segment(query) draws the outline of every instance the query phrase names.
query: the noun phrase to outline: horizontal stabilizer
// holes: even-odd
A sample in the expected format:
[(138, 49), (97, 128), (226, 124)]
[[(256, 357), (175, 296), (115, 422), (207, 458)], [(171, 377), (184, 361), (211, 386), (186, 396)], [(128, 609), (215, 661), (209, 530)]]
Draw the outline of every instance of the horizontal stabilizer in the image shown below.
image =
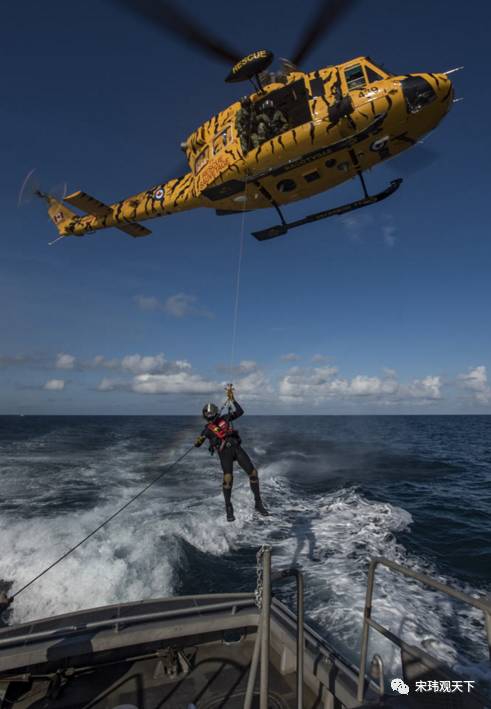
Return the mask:
[[(67, 196), (64, 201), (93, 216), (102, 217), (112, 214), (112, 209), (106, 204), (82, 191), (79, 191)], [(133, 237), (143, 237), (151, 234), (151, 230), (135, 222), (136, 223), (120, 224), (114, 225), (116, 228)]]
[(78, 191), (65, 197), (64, 201), (86, 212), (95, 216), (105, 216), (111, 212), (111, 208), (95, 198), (81, 191)]

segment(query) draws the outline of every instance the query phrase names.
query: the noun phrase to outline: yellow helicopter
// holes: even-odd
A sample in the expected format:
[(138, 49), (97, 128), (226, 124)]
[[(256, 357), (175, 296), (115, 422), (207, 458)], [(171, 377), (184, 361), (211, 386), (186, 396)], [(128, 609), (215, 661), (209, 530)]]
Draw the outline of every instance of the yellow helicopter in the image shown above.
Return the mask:
[[(306, 73), (296, 68), (318, 39), (335, 23), (350, 4), (347, 0), (333, 0), (321, 4), (291, 61), (283, 60), (280, 70), (269, 72), (274, 55), (268, 50), (256, 51), (243, 58), (208, 34), (192, 20), (166, 0), (125, 0), (133, 10), (234, 65), (226, 78), (228, 82), (251, 81), (254, 91), (215, 115), (194, 131), (181, 146), (185, 152), (189, 168), (187, 173), (110, 205), (105, 204), (80, 190), (61, 200), (38, 189), (35, 193), (47, 202), (49, 216), (56, 226), (60, 237), (85, 235), (104, 228), (115, 227), (134, 237), (146, 236), (152, 232), (138, 222), (201, 207), (215, 209), (218, 216), (274, 207), (281, 223), (252, 234), (259, 240), (271, 239), (301, 225), (361, 208), (385, 199), (396, 191), (403, 180), (393, 180), (385, 190), (373, 195), (368, 194), (362, 173), (414, 145), (440, 122), (452, 105), (454, 94), (449, 72), (393, 75), (366, 56)], [(354, 177), (360, 178), (363, 194), (359, 200), (310, 215), (288, 224), (280, 207), (330, 189)], [(84, 211), (84, 215), (77, 214), (66, 205)]]

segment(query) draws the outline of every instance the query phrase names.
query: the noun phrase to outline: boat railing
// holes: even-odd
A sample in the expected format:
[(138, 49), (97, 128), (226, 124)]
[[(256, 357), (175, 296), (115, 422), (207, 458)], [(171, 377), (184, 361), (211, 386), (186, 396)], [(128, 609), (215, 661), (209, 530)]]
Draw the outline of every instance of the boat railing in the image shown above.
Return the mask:
[(296, 566), (275, 571), (271, 571), (271, 547), (264, 544), (258, 556), (258, 586), (256, 590), (256, 596), (260, 613), (258, 628), (249, 673), (243, 709), (251, 709), (258, 663), (260, 656), (261, 662), (259, 700), (260, 709), (268, 709), (269, 685), (269, 665), (272, 582), (283, 580), (290, 577), (294, 577), (296, 581), (296, 699), (297, 709), (303, 709), (304, 644), (304, 581), (302, 572)]
[(381, 557), (372, 560), (369, 567), (362, 636), (360, 662), (358, 679), (357, 700), (363, 701), (365, 690), (365, 680), (369, 634), (370, 628), (376, 631), (396, 645), (401, 649), (422, 662), (428, 669), (441, 670), (441, 665), (433, 656), (421, 649), (407, 643), (372, 618), (372, 604), (376, 570), (379, 566), (383, 566), (394, 572), (415, 580), (448, 596), (480, 610), (484, 613), (488, 650), (491, 660), (491, 601), (483, 597), (476, 598), (446, 585), (419, 572), (407, 568), (385, 558)]
[(237, 609), (251, 607), (254, 603), (254, 594), (246, 594), (242, 593), (225, 602), (202, 604), (177, 608), (125, 616), (117, 616), (101, 620), (85, 622), (80, 624), (60, 627), (37, 632), (27, 632), (23, 634), (13, 634), (0, 639), (0, 649), (7, 646), (32, 643), (53, 638), (111, 629), (117, 631), (135, 624), (159, 621), (185, 616), (200, 615), (221, 612), (229, 610), (232, 614), (236, 613)]

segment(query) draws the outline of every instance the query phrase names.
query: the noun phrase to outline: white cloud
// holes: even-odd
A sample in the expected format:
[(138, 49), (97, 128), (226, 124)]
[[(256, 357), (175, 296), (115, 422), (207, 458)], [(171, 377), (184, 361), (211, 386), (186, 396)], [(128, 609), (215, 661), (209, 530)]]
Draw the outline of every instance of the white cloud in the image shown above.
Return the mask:
[(362, 375), (356, 375), (351, 381), (349, 385), (349, 393), (355, 396), (370, 396), (391, 395), (397, 393), (399, 386), (397, 382), (392, 378), (388, 378), (370, 377)]
[(357, 375), (350, 379), (338, 376), (337, 368), (329, 366), (308, 368), (292, 367), (286, 375), (280, 379), (278, 392), (281, 400), (288, 401), (300, 400), (305, 401), (311, 400), (317, 403), (328, 400), (354, 400), (363, 398), (385, 403), (399, 403), (403, 401), (417, 400), (421, 403), (427, 401), (433, 401), (441, 398), (441, 378), (437, 375), (414, 380), (408, 385), (401, 384), (396, 378), (393, 370), (388, 370), (383, 377), (361, 375)]
[(281, 356), (280, 359), (285, 362), (299, 361), (301, 358), (298, 354), (291, 352), (293, 353), (288, 353)]
[(396, 237), (398, 230), (395, 224), (392, 215), (388, 214), (383, 214), (381, 219), (382, 225), (382, 234), (384, 242), (389, 248), (393, 247), (396, 241)]
[(334, 383), (332, 377), (338, 370), (333, 367), (301, 368), (296, 366), (289, 369), (287, 374), (280, 379), (279, 386), (279, 392), (280, 398), (287, 400), (299, 398), (304, 399), (313, 398), (317, 399), (327, 398), (332, 395)]
[(158, 310), (162, 309), (162, 305), (158, 299), (153, 296), (149, 296), (137, 295), (135, 297), (135, 301), (142, 310), (151, 311)]
[[(128, 355), (121, 358), (107, 359), (102, 356), (95, 357), (92, 361), (93, 368), (106, 368), (134, 375), (133, 379), (127, 380), (115, 379), (104, 377), (97, 387), (98, 391), (105, 392), (124, 389), (141, 393), (198, 393), (200, 387), (207, 392), (210, 391), (210, 385), (198, 375), (192, 373), (191, 364), (186, 360), (168, 361), (162, 352), (156, 355), (142, 355), (138, 354)], [(197, 387), (198, 391), (194, 391)]]
[(395, 243), (397, 230), (395, 226), (391, 224), (387, 224), (382, 227), (383, 238), (385, 243), (389, 247), (393, 247)]
[(476, 401), (482, 404), (488, 404), (491, 400), (491, 389), (488, 385), (487, 370), (484, 364), (468, 370), (467, 373), (458, 375), (457, 379), (461, 386), (472, 392)]
[[(440, 375), (433, 374), (403, 381), (394, 369), (384, 368), (379, 375), (356, 374), (346, 377), (321, 354), (314, 354), (304, 367), (295, 363), (300, 357), (291, 351), (283, 355), (280, 360), (291, 364), (286, 368), (281, 368), (276, 360), (276, 369), (270, 372), (253, 359), (243, 359), (234, 367), (217, 367), (228, 381), (233, 381), (239, 398), (261, 401), (271, 405), (296, 402), (319, 405), (329, 402), (359, 402), (362, 409), (368, 410), (369, 405), (432, 405), (444, 399), (443, 393), (455, 393), (456, 386), (467, 392), (469, 401), (489, 405), (491, 401), (491, 388), (488, 381), (486, 366), (478, 365), (458, 375), (451, 381), (444, 381)], [(29, 361), (44, 362), (49, 369), (87, 371), (103, 370), (97, 388), (101, 392), (113, 392), (119, 390), (143, 394), (224, 396), (224, 382), (216, 381), (212, 374), (195, 371), (187, 359), (168, 360), (164, 353), (148, 354), (135, 353), (111, 358), (101, 354), (83, 361), (75, 355), (60, 351), (56, 357), (33, 358), (24, 355), (0, 357), (0, 365), (25, 364)], [(29, 388), (57, 392), (66, 389), (71, 379), (53, 378)], [(20, 388), (30, 386), (18, 384)]]
[(137, 393), (150, 394), (209, 394), (214, 393), (221, 388), (218, 383), (207, 380), (196, 374), (191, 373), (187, 371), (164, 374), (141, 374), (135, 377), (131, 385), (131, 390)]
[(266, 375), (260, 370), (257, 369), (246, 374), (235, 382), (235, 387), (240, 397), (249, 398), (272, 398), (274, 394), (274, 390)]
[(390, 214), (385, 214), (375, 219), (373, 214), (364, 212), (353, 213), (345, 215), (341, 218), (341, 222), (346, 233), (352, 241), (362, 241), (364, 233), (369, 229), (372, 233), (377, 231), (377, 227), (381, 228), (383, 241), (389, 247), (393, 247), (396, 241), (396, 235), (398, 230), (394, 223), (393, 218)]
[(107, 378), (103, 378), (97, 387), (97, 390), (102, 392), (113, 391), (117, 389), (125, 388), (125, 384), (118, 381)]
[(245, 373), (252, 372), (256, 370), (257, 370), (257, 366), (258, 366), (256, 362), (252, 360), (242, 360), (239, 364), (238, 370), (241, 372)]
[(56, 358), (55, 367), (58, 369), (74, 369), (76, 360), (75, 356), (65, 353), (59, 353)]
[(187, 360), (183, 359), (173, 361), (167, 359), (163, 353), (159, 353), (155, 355), (143, 355), (136, 353), (130, 355), (126, 355), (121, 358), (113, 358), (109, 359), (101, 355), (96, 356), (84, 364), (84, 368), (89, 369), (102, 369), (117, 370), (123, 372), (129, 372), (133, 374), (156, 373), (163, 373), (191, 369), (191, 365)]
[(407, 393), (412, 397), (420, 399), (433, 400), (441, 399), (441, 388), (442, 384), (440, 376), (428, 376), (422, 379), (415, 379), (407, 388)]
[(141, 310), (150, 311), (159, 311), (176, 318), (181, 318), (189, 316), (195, 316), (209, 318), (214, 318), (213, 314), (206, 308), (198, 305), (196, 297), (185, 293), (179, 293), (168, 297), (164, 302), (153, 296), (136, 295), (135, 301)]
[(370, 214), (363, 212), (362, 213), (345, 215), (341, 217), (341, 222), (349, 238), (354, 241), (361, 241), (362, 234), (373, 222), (373, 218)]
[(62, 379), (50, 379), (44, 384), (43, 389), (51, 391), (62, 391), (65, 387), (65, 381)]
[(138, 354), (124, 356), (121, 360), (120, 365), (122, 370), (130, 372), (134, 374), (153, 373), (163, 372), (170, 367), (162, 352), (160, 354), (153, 356), (145, 356)]
[(97, 355), (85, 364), (87, 368), (99, 368), (116, 369), (120, 367), (120, 360), (116, 358), (108, 359), (101, 355)]
[[(181, 360), (168, 364), (168, 370), (162, 372), (138, 371), (143, 365), (143, 360), (135, 359), (128, 363), (128, 370), (135, 374), (132, 379), (126, 381), (106, 377), (101, 380), (97, 388), (101, 392), (109, 392), (122, 389), (136, 393), (160, 395), (171, 394), (183, 394), (224, 395), (225, 382), (220, 383), (192, 371), (190, 363), (185, 360)], [(255, 398), (273, 397), (274, 390), (264, 373), (258, 369), (257, 363), (251, 360), (243, 360), (236, 369), (236, 373), (240, 375), (235, 381), (235, 386), (241, 397), (248, 399)], [(161, 361), (160, 365), (165, 369), (166, 363)]]

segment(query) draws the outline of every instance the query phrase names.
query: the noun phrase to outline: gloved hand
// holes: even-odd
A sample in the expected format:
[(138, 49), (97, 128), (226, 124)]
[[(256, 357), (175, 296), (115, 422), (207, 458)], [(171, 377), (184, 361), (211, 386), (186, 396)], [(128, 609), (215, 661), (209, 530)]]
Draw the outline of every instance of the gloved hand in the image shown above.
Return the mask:
[(203, 444), (205, 440), (205, 436), (201, 435), (196, 439), (196, 441), (194, 445), (195, 447), (199, 447)]

